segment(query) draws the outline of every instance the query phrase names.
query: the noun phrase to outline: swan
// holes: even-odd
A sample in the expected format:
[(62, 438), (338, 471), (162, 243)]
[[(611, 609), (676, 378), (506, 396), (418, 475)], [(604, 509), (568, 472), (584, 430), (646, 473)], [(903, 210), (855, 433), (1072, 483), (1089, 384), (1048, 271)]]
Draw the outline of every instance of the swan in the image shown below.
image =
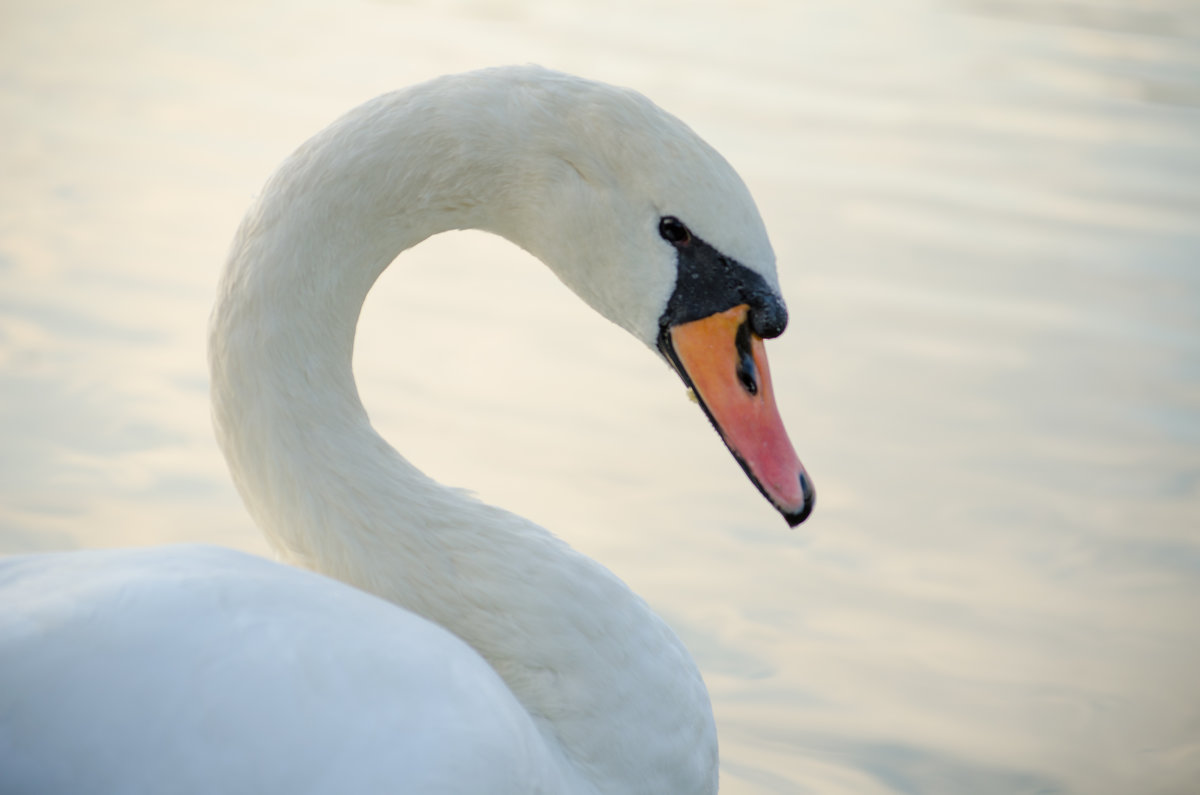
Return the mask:
[(753, 483), (793, 526), (809, 515), (815, 496), (775, 406), (763, 341), (783, 332), (787, 319), (766, 230), (747, 188), (728, 163), (689, 128), (639, 94), (530, 65), (447, 76), (377, 98), (347, 113), (298, 149), (270, 179), (236, 232), (211, 318), (209, 353), (215, 433), (243, 502), (282, 561), (201, 545), (19, 556), (0, 565), (0, 792), (495, 793), (714, 793), (718, 777), (717, 737), (708, 694), (696, 665), (674, 632), (613, 574), (530, 521), (483, 503), (422, 474), (373, 430), (357, 392), (350, 364), (356, 324), (367, 291), (398, 253), (439, 232), (471, 227), (503, 236), (542, 260), (589, 305), (639, 339), (676, 371)]

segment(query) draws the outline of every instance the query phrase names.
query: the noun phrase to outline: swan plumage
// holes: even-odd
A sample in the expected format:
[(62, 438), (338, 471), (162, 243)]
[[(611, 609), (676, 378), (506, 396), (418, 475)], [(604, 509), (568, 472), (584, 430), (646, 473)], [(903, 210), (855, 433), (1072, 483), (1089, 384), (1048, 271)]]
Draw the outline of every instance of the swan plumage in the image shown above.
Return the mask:
[(0, 783), (47, 790), (175, 791), (513, 793), (713, 793), (717, 787), (717, 742), (711, 708), (700, 673), (675, 633), (614, 575), (535, 524), (429, 480), (373, 431), (354, 384), (351, 356), (358, 314), (371, 284), (401, 251), (442, 230), (476, 228), (502, 235), (536, 255), (589, 304), (662, 355), (696, 393), (711, 421), (759, 488), (794, 525), (812, 508), (812, 492), (775, 411), (761, 338), (781, 333), (786, 318), (767, 235), (749, 192), (731, 166), (685, 125), (636, 93), (533, 67), (510, 67), (445, 77), (370, 101), (336, 121), (285, 161), (248, 212), (234, 240), (213, 313), (209, 345), (214, 425), (241, 497), (286, 565), (206, 546), (20, 557), (0, 565)]
[(552, 767), (534, 751), (541, 747), (528, 715), (482, 658), (460, 640), (430, 622), (342, 583), (232, 550), (201, 546), (175, 546), (127, 551), (87, 551), (69, 555), (21, 557), (4, 565), (4, 597), (38, 622), (1, 621), (5, 648), (26, 639), (29, 648), (0, 662), (5, 687), (0, 690), (1, 790), (12, 793), (127, 792), (378, 792), (467, 792), (441, 786), (441, 778), (490, 782), (488, 792), (563, 792)]

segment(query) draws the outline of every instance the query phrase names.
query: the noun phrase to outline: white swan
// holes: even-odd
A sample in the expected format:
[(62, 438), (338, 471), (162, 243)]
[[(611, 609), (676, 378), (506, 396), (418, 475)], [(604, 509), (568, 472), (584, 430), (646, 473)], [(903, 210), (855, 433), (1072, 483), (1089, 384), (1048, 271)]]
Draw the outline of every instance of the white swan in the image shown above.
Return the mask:
[(786, 320), (767, 237), (752, 199), (730, 166), (683, 124), (636, 94), (529, 66), (446, 77), (365, 103), (304, 144), (274, 175), (237, 233), (212, 320), (210, 359), (216, 432), (242, 497), (280, 555), (302, 569), (206, 546), (10, 558), (0, 570), (0, 792), (711, 793), (717, 789), (717, 741), (708, 697), (697, 668), (673, 632), (615, 576), (531, 523), (425, 478), (372, 430), (351, 374), (351, 351), (359, 310), (372, 283), (399, 252), (442, 230), (471, 227), (498, 233), (536, 254), (588, 303), (656, 350), (677, 370), (759, 489), (794, 525), (808, 515), (814, 497), (774, 407), (761, 338), (781, 333)]

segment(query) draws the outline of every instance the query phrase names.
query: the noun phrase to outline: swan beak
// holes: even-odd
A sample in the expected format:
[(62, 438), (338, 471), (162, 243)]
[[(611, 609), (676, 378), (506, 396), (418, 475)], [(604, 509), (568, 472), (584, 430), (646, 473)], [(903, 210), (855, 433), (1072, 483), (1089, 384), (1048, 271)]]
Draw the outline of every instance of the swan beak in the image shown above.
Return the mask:
[(752, 331), (748, 321), (749, 307), (743, 304), (726, 311), (664, 329), (661, 346), (672, 364), (695, 395), (730, 451), (759, 490), (783, 515), (791, 527), (798, 525), (810, 515), (815, 501), (815, 492), (785, 430), (774, 398), (763, 339)]

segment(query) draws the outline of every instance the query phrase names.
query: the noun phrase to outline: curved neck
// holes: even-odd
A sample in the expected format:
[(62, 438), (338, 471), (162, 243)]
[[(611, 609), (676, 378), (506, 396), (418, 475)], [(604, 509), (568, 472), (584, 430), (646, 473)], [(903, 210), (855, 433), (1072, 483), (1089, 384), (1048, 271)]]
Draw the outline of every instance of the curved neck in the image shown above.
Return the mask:
[(497, 129), (496, 118), (473, 126), (442, 123), (430, 95), (388, 96), (360, 108), (302, 147), (275, 175), (237, 233), (212, 321), (209, 351), (216, 432), (242, 497), (272, 544), (285, 558), (384, 597), (447, 628), (480, 652), (508, 684), (565, 762), (567, 775), (595, 792), (714, 792), (716, 777), (716, 736), (704, 686), (688, 654), (667, 627), (614, 576), (531, 523), (440, 486), (413, 467), (375, 433), (359, 400), (351, 368), (355, 326), (366, 294), (380, 273), (401, 251), (440, 231), (468, 227), (497, 232), (522, 245), (527, 220), (538, 208), (519, 200), (530, 182), (540, 179), (535, 161), (516, 151), (522, 131)]

